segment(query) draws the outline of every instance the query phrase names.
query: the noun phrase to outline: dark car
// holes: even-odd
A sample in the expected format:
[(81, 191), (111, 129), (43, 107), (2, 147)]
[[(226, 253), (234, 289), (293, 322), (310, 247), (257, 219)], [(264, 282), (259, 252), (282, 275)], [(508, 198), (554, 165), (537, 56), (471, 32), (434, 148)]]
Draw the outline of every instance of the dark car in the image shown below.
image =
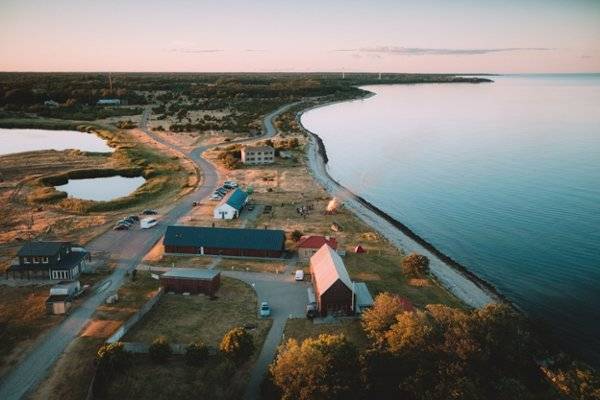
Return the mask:
[(149, 209), (147, 209), (142, 212), (142, 215), (156, 215), (159, 213), (155, 210)]
[(129, 226), (124, 224), (118, 224), (112, 229), (116, 231), (125, 230), (129, 230)]
[(127, 220), (131, 220), (135, 222), (139, 222), (140, 219), (139, 216), (135, 215), (131, 215), (126, 218)]

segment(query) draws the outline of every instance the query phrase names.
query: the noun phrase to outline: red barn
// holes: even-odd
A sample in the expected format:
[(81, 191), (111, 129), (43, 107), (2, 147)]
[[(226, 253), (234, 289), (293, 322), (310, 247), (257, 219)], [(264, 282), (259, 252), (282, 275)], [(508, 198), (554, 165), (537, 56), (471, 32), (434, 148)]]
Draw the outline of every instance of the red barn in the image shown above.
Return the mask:
[(193, 268), (174, 268), (160, 276), (160, 284), (166, 292), (185, 293), (196, 294), (203, 293), (210, 296), (214, 295), (220, 286), (220, 272), (212, 270)]
[(353, 312), (353, 285), (348, 273), (342, 260), (338, 253), (325, 243), (311, 258), (310, 261), (310, 268), (312, 281), (315, 291), (318, 312), (322, 316), (329, 314), (334, 314), (351, 315)]

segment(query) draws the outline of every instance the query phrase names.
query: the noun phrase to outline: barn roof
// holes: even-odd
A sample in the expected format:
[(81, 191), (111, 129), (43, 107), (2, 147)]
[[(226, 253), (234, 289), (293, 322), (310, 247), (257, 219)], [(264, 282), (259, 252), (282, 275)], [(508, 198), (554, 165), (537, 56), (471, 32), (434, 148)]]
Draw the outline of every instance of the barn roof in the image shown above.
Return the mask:
[(215, 277), (221, 273), (215, 270), (202, 269), (198, 268), (174, 268), (160, 276), (164, 277), (175, 278), (192, 279), (207, 280), (211, 280)]
[(317, 287), (317, 292), (321, 294), (328, 290), (339, 278), (349, 289), (353, 286), (343, 261), (337, 252), (325, 243), (311, 258), (310, 261), (311, 267), (311, 271), (314, 277), (315, 284)]
[(245, 204), (249, 194), (238, 188), (226, 195), (220, 202), (219, 206), (226, 204), (230, 206), (239, 211)]
[(335, 238), (315, 235), (309, 236), (302, 237), (297, 246), (299, 248), (305, 248), (320, 249), (324, 244), (328, 244), (332, 248), (337, 250), (337, 242)]
[(58, 254), (62, 246), (69, 244), (69, 242), (53, 241), (30, 241), (25, 244), (17, 253), (18, 256), (52, 256)]
[(253, 229), (206, 227), (180, 226), (173, 225), (167, 227), (163, 243), (167, 246), (175, 246), (208, 247), (228, 249), (250, 249), (279, 251), (283, 250), (285, 241), (285, 233), (281, 230)]

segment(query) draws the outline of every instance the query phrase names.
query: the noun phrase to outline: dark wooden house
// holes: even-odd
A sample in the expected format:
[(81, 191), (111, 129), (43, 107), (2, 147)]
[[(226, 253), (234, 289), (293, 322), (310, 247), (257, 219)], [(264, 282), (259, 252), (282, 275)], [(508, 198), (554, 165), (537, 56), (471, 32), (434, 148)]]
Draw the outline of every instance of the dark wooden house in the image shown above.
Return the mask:
[(329, 245), (325, 244), (310, 258), (310, 269), (312, 282), (315, 292), (318, 312), (321, 316), (325, 316), (329, 314), (340, 315), (349, 315), (353, 314), (353, 284), (342, 260), (338, 253), (333, 249)]
[(196, 294), (203, 293), (207, 295), (212, 296), (216, 293), (220, 286), (220, 271), (192, 268), (174, 268), (160, 276), (160, 284), (166, 292), (185, 293)]
[(283, 256), (285, 251), (285, 233), (281, 230), (253, 229), (181, 226), (168, 226), (163, 242), (165, 254), (190, 254), (247, 257), (270, 258), (279, 258)]
[(47, 241), (29, 241), (18, 251), (16, 260), (8, 267), (6, 274), (14, 278), (31, 279), (73, 280), (77, 278), (85, 267), (86, 263), (90, 260), (90, 254), (85, 249), (73, 245), (69, 242)]

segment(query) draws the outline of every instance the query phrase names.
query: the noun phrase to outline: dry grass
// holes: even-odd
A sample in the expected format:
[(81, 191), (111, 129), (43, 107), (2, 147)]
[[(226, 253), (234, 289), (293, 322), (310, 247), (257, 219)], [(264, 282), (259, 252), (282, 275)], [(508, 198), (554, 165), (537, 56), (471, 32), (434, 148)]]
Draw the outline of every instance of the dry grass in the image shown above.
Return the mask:
[(46, 315), (45, 301), (48, 296), (49, 286), (10, 287), (1, 285), (0, 290), (0, 335), (0, 377), (11, 367), (19, 362), (36, 339), (63, 320), (63, 316)]
[(188, 343), (201, 338), (205, 343), (215, 346), (220, 342), (224, 334), (233, 327), (251, 324), (257, 325), (257, 337), (265, 333), (270, 325), (268, 320), (260, 319), (257, 314), (258, 307), (256, 295), (251, 287), (240, 281), (234, 279), (223, 277), (221, 287), (217, 293), (217, 300), (210, 300), (206, 295), (187, 296), (172, 294), (165, 294), (155, 308), (146, 315), (143, 320), (132, 329), (125, 337), (124, 341), (136, 341), (149, 343), (160, 335), (166, 336), (171, 342), (182, 343)]
[(283, 260), (279, 261), (267, 260), (254, 260), (230, 258), (223, 258), (218, 265), (222, 270), (237, 270), (257, 272), (283, 273), (286, 268), (286, 264)]
[(317, 324), (308, 319), (297, 318), (288, 320), (285, 327), (284, 334), (285, 339), (294, 339), (301, 341), (310, 337), (316, 337), (321, 334), (343, 334), (360, 349), (366, 348), (368, 344), (368, 340), (361, 326), (360, 320), (356, 319), (337, 319), (332, 323), (323, 323)]

